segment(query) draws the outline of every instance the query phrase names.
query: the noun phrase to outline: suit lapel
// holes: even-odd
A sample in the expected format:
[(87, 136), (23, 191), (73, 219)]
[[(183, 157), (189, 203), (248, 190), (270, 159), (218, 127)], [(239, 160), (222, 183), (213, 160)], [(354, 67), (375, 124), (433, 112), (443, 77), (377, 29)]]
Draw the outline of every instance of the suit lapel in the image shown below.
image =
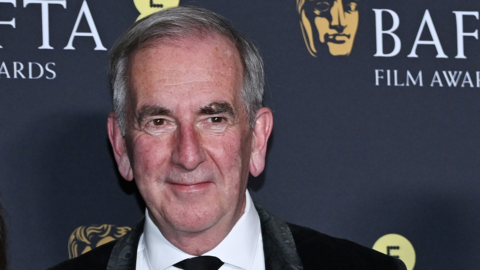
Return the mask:
[(143, 231), (144, 225), (144, 219), (142, 219), (129, 233), (120, 239), (114, 247), (112, 251), (108, 265), (106, 270), (135, 270), (136, 266), (137, 249), (140, 237)]
[(295, 242), (288, 226), (284, 221), (272, 215), (258, 205), (255, 205), (260, 218), (262, 231), (263, 244), (265, 260), (265, 266), (266, 270), (303, 270), (303, 267), (295, 246)]
[[(304, 270), (301, 261), (296, 249), (294, 239), (286, 222), (269, 213), (258, 205), (255, 205), (260, 218), (262, 234), (266, 270)], [(108, 265), (106, 270), (134, 270), (136, 266), (136, 260), (138, 243), (144, 227), (144, 219), (142, 219), (134, 228), (117, 242), (112, 251)]]

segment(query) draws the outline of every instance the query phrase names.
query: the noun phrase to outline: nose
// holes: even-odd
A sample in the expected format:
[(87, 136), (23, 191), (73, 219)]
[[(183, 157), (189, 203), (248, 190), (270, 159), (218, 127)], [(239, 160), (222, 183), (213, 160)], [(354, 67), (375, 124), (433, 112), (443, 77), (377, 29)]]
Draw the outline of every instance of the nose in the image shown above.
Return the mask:
[(178, 131), (178, 133), (175, 137), (174, 142), (173, 152), (171, 157), (172, 163), (183, 168), (188, 171), (194, 170), (205, 160), (206, 156), (204, 151), (199, 140), (199, 136), (195, 130), (195, 128), (190, 126), (181, 126)]
[(331, 28), (337, 30), (340, 34), (344, 30), (346, 26), (345, 23), (346, 22), (344, 9), (342, 0), (336, 0), (333, 5), (330, 11), (332, 19), (330, 25), (331, 23)]

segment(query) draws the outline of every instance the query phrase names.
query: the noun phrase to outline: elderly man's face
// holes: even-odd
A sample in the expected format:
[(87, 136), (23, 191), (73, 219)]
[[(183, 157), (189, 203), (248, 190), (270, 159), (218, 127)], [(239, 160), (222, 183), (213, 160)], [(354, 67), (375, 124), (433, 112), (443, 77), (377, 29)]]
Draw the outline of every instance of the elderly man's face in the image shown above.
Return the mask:
[(317, 53), (318, 42), (327, 44), (331, 55), (346, 55), (350, 54), (353, 44), (358, 26), (359, 17), (357, 7), (358, 0), (305, 0), (304, 5), (300, 7), (302, 27), (306, 36), (307, 46), (309, 46), (312, 53)]
[(187, 233), (197, 233), (216, 227), (231, 227), (243, 213), (245, 202), (245, 193), (249, 169), (256, 176), (263, 170), (263, 161), (255, 162), (258, 141), (255, 137), (255, 130), (249, 127), (245, 106), (240, 98), (239, 91), (242, 85), (243, 70), (240, 58), (233, 44), (223, 37), (214, 35), (203, 38), (183, 38), (169, 41), (138, 50), (131, 57), (129, 70), (131, 97), (128, 112), (129, 117), (127, 133), (125, 139), (128, 155), (127, 157), (111, 118), (109, 120), (109, 132), (121, 174), (128, 180), (134, 178), (150, 212), (151, 217), (164, 234)]

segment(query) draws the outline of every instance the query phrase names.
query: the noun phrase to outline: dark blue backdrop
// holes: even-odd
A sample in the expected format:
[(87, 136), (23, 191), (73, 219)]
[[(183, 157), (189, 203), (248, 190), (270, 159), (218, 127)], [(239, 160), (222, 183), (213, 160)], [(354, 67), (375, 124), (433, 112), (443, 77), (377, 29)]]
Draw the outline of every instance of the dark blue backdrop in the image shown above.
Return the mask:
[[(258, 179), (251, 179), (250, 188), (254, 200), (284, 219), (371, 247), (379, 237), (389, 233), (397, 233), (409, 239), (417, 253), (415, 269), (475, 269), (479, 266), (480, 232), (478, 228), (480, 203), (480, 158), (480, 89), (478, 83), (480, 41), (471, 35), (464, 38), (465, 59), (456, 59), (458, 23), (454, 11), (469, 11), (476, 15), (463, 16), (464, 33), (472, 33), (480, 29), (480, 2), (472, 0), (450, 1), (416, 0), (372, 0), (359, 2), (359, 25), (351, 55), (345, 57), (331, 56), (326, 48), (315, 57), (308, 52), (303, 39), (295, 1), (213, 0), (181, 1), (180, 4), (193, 4), (213, 10), (230, 19), (236, 27), (256, 42), (264, 58), (267, 78), (266, 104), (274, 110), (275, 124), (265, 171)], [(59, 4), (48, 4), (49, 44), (54, 49), (38, 49), (43, 43), (41, 4), (32, 3), (24, 7), (28, 0), (0, 1), (0, 123), (0, 199), (6, 210), (10, 244), (11, 269), (42, 269), (68, 258), (67, 243), (69, 235), (80, 225), (101, 224), (132, 225), (142, 216), (142, 205), (137, 199), (132, 185), (123, 181), (117, 173), (106, 135), (106, 118), (112, 107), (107, 75), (108, 50), (93, 50), (97, 45), (92, 37), (76, 37), (73, 43), (75, 50), (65, 50), (84, 0), (67, 0), (65, 8)], [(103, 46), (110, 49), (117, 38), (139, 15), (132, 0), (86, 1)], [(395, 33), (401, 41), (401, 51), (394, 57), (375, 57), (377, 50), (376, 22), (374, 9), (391, 11), (398, 15), (400, 25)], [(409, 57), (427, 8), (446, 57), (436, 59), (437, 51), (435, 45), (418, 45), (418, 58)], [(422, 71), (423, 85), (394, 86), (394, 69), (398, 76), (397, 84), (406, 83), (407, 71), (416, 76)], [(384, 35), (384, 53), (393, 51), (395, 45), (392, 36)], [(391, 13), (383, 12), (383, 29), (391, 29), (393, 22)], [(447, 86), (448, 71), (461, 76), (457, 85)], [(78, 32), (92, 32), (91, 27), (83, 15)], [(432, 40), (432, 31), (426, 25), (420, 40)], [(39, 79), (29, 79), (28, 68), (32, 65), (32, 77), (39, 77), (41, 69), (34, 62), (42, 66), (44, 73)], [(376, 71), (384, 77), (376, 86)], [(441, 83), (431, 84), (436, 72)], [(473, 83), (464, 82), (467, 71)], [(15, 18), (15, 28), (5, 23)], [(20, 67), (22, 63), (24, 80), (17, 71)], [(388, 71), (391, 75), (390, 87), (386, 79)]]

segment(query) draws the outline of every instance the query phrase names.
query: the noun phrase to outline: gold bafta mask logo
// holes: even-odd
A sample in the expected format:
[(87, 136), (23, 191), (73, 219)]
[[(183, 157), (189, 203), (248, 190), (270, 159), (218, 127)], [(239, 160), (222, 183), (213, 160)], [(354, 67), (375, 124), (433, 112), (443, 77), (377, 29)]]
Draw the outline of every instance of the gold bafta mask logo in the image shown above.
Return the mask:
[(321, 49), (327, 45), (331, 55), (338, 56), (344, 56), (349, 55), (352, 49), (359, 22), (359, 14), (357, 8), (359, 0), (297, 0), (297, 11), (300, 16), (300, 23), (303, 35), (307, 48), (312, 56), (316, 57)]
[(168, 8), (175, 7), (179, 5), (180, 0), (134, 0), (134, 3), (137, 9), (140, 13), (139, 18), (138, 16), (137, 21), (149, 15), (161, 10)]
[(118, 227), (114, 225), (104, 224), (103, 225), (85, 226), (81, 226), (74, 230), (69, 239), (68, 243), (68, 247), (69, 259), (74, 258), (87, 252), (95, 248), (107, 243), (120, 238), (132, 229), (129, 227)]

